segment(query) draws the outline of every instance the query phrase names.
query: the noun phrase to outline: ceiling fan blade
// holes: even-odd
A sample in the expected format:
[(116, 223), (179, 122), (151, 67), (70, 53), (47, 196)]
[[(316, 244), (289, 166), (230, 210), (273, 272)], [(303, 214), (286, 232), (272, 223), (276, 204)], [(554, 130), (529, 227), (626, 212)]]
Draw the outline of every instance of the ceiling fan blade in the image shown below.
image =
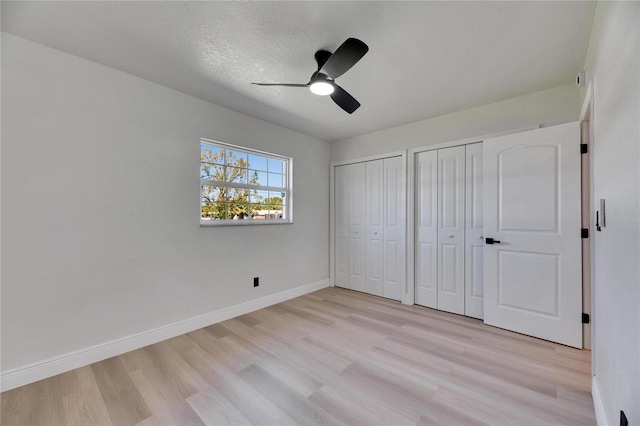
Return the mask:
[(275, 86), (294, 87), (309, 87), (309, 83), (305, 84), (296, 84), (272, 83), (250, 83), (252, 84), (262, 86)]
[(365, 43), (360, 40), (353, 38), (348, 38), (326, 61), (319, 71), (334, 79), (340, 76), (350, 69), (354, 65), (366, 54), (369, 48)]
[(348, 113), (350, 114), (360, 107), (360, 103), (347, 92), (339, 86), (334, 84), (335, 90), (330, 96), (335, 103)]

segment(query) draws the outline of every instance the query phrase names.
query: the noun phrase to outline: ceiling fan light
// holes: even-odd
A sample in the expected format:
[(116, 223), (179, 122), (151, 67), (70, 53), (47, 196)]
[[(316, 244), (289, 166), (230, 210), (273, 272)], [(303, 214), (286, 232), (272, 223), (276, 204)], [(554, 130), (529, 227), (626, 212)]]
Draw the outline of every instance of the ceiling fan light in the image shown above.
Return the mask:
[(317, 95), (324, 96), (332, 94), (334, 91), (334, 87), (331, 83), (324, 81), (316, 81), (310, 85), (310, 91)]

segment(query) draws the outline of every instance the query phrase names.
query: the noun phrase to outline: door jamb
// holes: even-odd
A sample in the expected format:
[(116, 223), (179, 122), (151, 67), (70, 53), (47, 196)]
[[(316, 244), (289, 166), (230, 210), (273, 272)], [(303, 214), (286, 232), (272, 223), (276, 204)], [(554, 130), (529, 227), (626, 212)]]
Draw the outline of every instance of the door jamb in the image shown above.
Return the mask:
[[(590, 324), (584, 326), (583, 334), (587, 329), (590, 333), (590, 346), (582, 345), (586, 350), (595, 347), (596, 333), (593, 325), (596, 319), (595, 314), (595, 242), (596, 231), (595, 226), (595, 210), (594, 163), (595, 151), (594, 128), (594, 83), (593, 78), (588, 82), (579, 118), (581, 126), (581, 143), (588, 143), (588, 154), (586, 175), (588, 182), (582, 182), (583, 192), (587, 191), (588, 196), (587, 200), (583, 200), (583, 211), (588, 208), (588, 222), (582, 224), (589, 229), (589, 242), (588, 247), (583, 247), (583, 262), (588, 262), (588, 276), (583, 275), (583, 309), (590, 314)], [(595, 351), (592, 350), (591, 359), (591, 365), (592, 377), (595, 373)], [(589, 188), (584, 188), (585, 183)]]

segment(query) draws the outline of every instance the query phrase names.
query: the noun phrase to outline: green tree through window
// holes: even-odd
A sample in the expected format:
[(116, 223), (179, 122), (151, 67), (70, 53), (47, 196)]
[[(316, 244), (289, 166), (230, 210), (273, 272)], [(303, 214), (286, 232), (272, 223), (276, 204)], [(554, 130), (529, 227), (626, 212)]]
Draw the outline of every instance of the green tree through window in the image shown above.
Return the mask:
[(202, 143), (201, 148), (201, 220), (213, 221), (247, 219), (286, 219), (286, 203), (288, 190), (285, 186), (269, 187), (266, 181), (275, 182), (287, 182), (288, 161), (284, 159), (267, 157), (248, 151), (236, 150), (217, 145)]
[[(258, 195), (249, 189), (218, 185), (219, 186), (205, 186), (202, 192), (203, 201), (202, 216), (218, 219), (231, 219), (235, 217), (246, 217), (250, 215), (249, 204), (249, 197)], [(201, 178), (216, 182), (242, 183), (246, 182), (248, 172), (246, 159), (237, 156), (233, 151), (225, 149), (214, 150), (205, 148), (201, 150)], [(257, 173), (253, 172), (249, 183), (257, 184)]]

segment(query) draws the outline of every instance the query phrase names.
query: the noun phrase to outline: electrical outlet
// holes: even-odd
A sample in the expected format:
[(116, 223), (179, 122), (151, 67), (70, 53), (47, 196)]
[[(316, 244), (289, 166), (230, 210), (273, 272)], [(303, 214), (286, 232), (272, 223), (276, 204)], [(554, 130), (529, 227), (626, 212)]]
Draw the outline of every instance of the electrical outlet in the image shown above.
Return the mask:
[(254, 277), (253, 281), (253, 285), (254, 287), (258, 287), (259, 285), (259, 277)]
[(628, 421), (626, 416), (624, 412), (624, 411), (621, 410), (620, 413), (620, 426), (628, 426)]

